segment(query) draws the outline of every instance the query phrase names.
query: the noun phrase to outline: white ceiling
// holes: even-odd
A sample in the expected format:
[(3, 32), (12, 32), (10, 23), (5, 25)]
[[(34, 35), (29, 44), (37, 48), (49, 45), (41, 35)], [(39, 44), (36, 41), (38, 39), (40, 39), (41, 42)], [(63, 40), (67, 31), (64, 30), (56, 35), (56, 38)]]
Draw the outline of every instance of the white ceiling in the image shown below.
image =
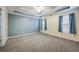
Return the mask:
[(44, 13), (55, 8), (55, 6), (7, 6), (9, 12), (17, 11), (22, 12), (28, 14), (35, 15), (36, 16), (40, 16)]
[[(56, 13), (56, 11), (66, 7), (65, 8), (69, 6), (7, 6), (8, 12), (14, 12), (14, 11), (17, 11), (21, 13), (23, 13), (28, 15), (35, 16), (35, 17), (38, 16), (39, 17), (39, 16), (50, 15)], [(72, 10), (73, 9), (76, 8), (76, 6), (73, 7), (72, 5), (69, 10)], [(77, 7), (79, 7), (77, 6)]]

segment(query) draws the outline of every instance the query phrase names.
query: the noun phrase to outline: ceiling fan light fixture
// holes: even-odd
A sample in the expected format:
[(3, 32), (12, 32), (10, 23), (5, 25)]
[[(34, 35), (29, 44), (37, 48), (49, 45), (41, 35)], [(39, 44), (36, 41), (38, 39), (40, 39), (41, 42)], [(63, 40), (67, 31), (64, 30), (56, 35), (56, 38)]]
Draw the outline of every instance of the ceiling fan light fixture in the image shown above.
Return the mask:
[(44, 11), (44, 7), (42, 6), (36, 6), (34, 7), (37, 12), (40, 13), (43, 9)]

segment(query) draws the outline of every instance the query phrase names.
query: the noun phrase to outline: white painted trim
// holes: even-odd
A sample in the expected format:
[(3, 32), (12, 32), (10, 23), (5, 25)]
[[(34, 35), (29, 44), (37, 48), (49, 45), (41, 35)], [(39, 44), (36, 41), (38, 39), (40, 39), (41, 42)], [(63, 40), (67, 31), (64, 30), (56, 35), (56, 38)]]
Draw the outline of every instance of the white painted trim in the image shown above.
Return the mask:
[(23, 36), (32, 35), (40, 32), (33, 32), (35, 33), (31, 33), (19, 35), (8, 37), (9, 38), (14, 38)]
[(2, 7), (1, 16), (1, 42), (0, 46), (4, 46), (8, 38), (8, 28), (7, 25), (8, 27), (8, 23), (7, 12), (7, 8), (6, 7)]

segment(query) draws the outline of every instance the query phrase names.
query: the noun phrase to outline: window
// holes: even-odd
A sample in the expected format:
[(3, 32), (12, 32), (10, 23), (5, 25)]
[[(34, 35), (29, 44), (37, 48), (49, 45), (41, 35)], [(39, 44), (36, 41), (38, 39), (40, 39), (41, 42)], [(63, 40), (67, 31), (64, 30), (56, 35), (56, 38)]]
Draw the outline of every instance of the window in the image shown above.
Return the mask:
[(47, 30), (47, 19), (43, 19), (42, 22), (42, 30)]
[(69, 33), (70, 31), (70, 26), (69, 19), (69, 15), (65, 15), (64, 17), (63, 15), (62, 26), (62, 32), (65, 33)]
[(44, 29), (47, 30), (47, 19), (45, 19), (45, 25)]
[(59, 26), (58, 30), (59, 32), (68, 33), (76, 34), (76, 26), (75, 22), (76, 18), (75, 20), (75, 14), (73, 12), (72, 14), (61, 16), (59, 16)]
[(46, 21), (42, 20), (42, 30), (44, 30), (45, 22)]

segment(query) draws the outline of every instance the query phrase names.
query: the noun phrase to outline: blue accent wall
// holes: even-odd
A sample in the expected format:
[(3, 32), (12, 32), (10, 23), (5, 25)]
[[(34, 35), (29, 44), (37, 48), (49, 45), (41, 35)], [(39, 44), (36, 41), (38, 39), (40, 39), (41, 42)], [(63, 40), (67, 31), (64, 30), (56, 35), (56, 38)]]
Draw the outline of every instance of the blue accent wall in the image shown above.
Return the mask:
[(9, 36), (14, 36), (24, 34), (35, 32), (39, 32), (39, 20), (35, 19), (29, 18), (22, 16), (10, 14), (8, 16), (8, 36), (11, 37)]

